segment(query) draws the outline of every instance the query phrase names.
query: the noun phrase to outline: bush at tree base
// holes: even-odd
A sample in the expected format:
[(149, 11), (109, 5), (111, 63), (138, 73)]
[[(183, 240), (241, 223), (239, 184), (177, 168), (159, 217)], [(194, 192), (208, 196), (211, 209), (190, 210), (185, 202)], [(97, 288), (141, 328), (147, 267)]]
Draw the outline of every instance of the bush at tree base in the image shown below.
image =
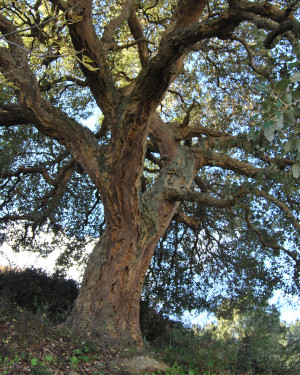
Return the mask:
[(50, 276), (44, 271), (40, 269), (30, 268), (22, 270), (16, 269), (0, 271), (0, 294), (3, 300), (10, 304), (15, 304), (20, 307), (35, 313), (41, 313), (46, 314), (51, 321), (57, 324), (62, 323), (70, 313), (73, 304), (78, 294), (79, 286), (74, 280), (68, 280), (61, 276)]

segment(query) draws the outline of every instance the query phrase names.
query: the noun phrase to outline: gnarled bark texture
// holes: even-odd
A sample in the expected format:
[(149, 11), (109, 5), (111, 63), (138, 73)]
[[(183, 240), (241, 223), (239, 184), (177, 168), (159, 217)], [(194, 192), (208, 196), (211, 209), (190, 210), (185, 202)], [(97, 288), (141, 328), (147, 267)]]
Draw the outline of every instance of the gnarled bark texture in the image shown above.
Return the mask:
[[(13, 88), (15, 97), (10, 105), (0, 103), (1, 126), (10, 126), (24, 124), (35, 126), (40, 132), (64, 145), (74, 159), (58, 173), (59, 187), (66, 185), (75, 165), (79, 164), (94, 184), (103, 202), (106, 221), (106, 231), (92, 252), (85, 273), (80, 293), (69, 321), (72, 330), (88, 338), (116, 346), (143, 346), (139, 324), (139, 302), (144, 279), (158, 240), (162, 237), (176, 212), (179, 202), (185, 199), (196, 201), (205, 200), (205, 204), (217, 207), (229, 207), (246, 192), (242, 188), (235, 196), (225, 199), (203, 193), (190, 194), (190, 188), (201, 166), (215, 166), (254, 178), (262, 169), (233, 157), (239, 152), (232, 152), (230, 156), (216, 151), (218, 147), (231, 149), (238, 146), (238, 138), (221, 130), (209, 129), (205, 124), (189, 128), (188, 115), (181, 125), (164, 123), (156, 111), (171, 84), (180, 73), (184, 59), (189, 52), (205, 45), (207, 38), (230, 39), (232, 33), (242, 22), (247, 21), (273, 32), (267, 44), (283, 30), (299, 29), (297, 21), (286, 11), (264, 1), (229, 1), (215, 14), (208, 14), (206, 19), (201, 19), (206, 4), (206, 0), (179, 0), (153, 55), (150, 54), (136, 7), (138, 2), (126, 0), (119, 15), (105, 26), (102, 35), (97, 35), (93, 24), (93, 0), (50, 0), (59, 15), (66, 20), (64, 26), (68, 31), (84, 80), (74, 79), (89, 88), (104, 117), (102, 130), (109, 129), (110, 144), (100, 139), (101, 132), (97, 135), (70, 117), (43, 95), (19, 30), (12, 20), (0, 13), (0, 30), (5, 42), (0, 48), (0, 68), (3, 75)], [(127, 23), (137, 48), (140, 61), (140, 73), (125, 87), (119, 88), (115, 85), (109, 53), (120, 46), (113, 39), (123, 23)], [(153, 184), (145, 191), (141, 187), (147, 148), (148, 139), (160, 158), (160, 171)], [(299, 226), (288, 209), (283, 206), (298, 231)], [(194, 225), (192, 218), (180, 216), (187, 224)], [(41, 171), (48, 183), (56, 185), (47, 174)], [(57, 189), (57, 203), (62, 195), (64, 189)], [(24, 31), (38, 28), (35, 24)], [(30, 38), (29, 32), (26, 37), (27, 45)], [(267, 169), (263, 174), (268, 177)]]
[[(69, 323), (74, 331), (91, 339), (99, 340), (107, 344), (127, 346), (134, 345), (142, 348), (142, 340), (139, 323), (139, 311), (140, 297), (144, 279), (157, 243), (166, 230), (176, 210), (178, 204), (167, 200), (165, 196), (170, 186), (176, 191), (188, 189), (194, 178), (194, 170), (195, 158), (171, 136), (158, 116), (154, 115), (151, 122), (152, 128), (152, 135), (155, 139), (158, 135), (161, 143), (169, 146), (165, 154), (166, 158), (165, 162), (166, 166), (164, 172), (152, 187), (145, 193), (141, 195), (140, 186), (132, 184), (136, 170), (131, 165), (131, 155), (127, 154), (114, 163), (108, 177), (107, 190), (102, 192), (107, 222), (106, 233), (95, 247), (91, 255), (85, 272), (80, 294), (77, 300)], [(115, 173), (114, 167), (121, 168), (122, 172)]]

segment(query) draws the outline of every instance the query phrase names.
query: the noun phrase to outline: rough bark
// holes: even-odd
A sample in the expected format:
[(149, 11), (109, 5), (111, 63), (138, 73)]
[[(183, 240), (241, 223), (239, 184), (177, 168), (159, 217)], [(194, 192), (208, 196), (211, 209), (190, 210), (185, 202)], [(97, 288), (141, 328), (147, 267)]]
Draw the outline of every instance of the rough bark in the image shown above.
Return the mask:
[(85, 273), (81, 289), (69, 322), (72, 330), (91, 339), (103, 342), (107, 345), (126, 347), (132, 345), (139, 347), (143, 346), (139, 323), (139, 306), (141, 292), (145, 275), (150, 265), (151, 259), (157, 243), (168, 227), (178, 207), (178, 202), (166, 199), (166, 192), (170, 187), (175, 190), (185, 190), (189, 188), (195, 176), (196, 171), (195, 164), (196, 158), (177, 142), (159, 117), (155, 114), (151, 121), (151, 130), (153, 139), (157, 139), (161, 153), (165, 155), (165, 167), (154, 185), (142, 195), (138, 184), (130, 183), (136, 179), (136, 171), (132, 168), (131, 155), (119, 158), (118, 162), (112, 164), (107, 183), (107, 189), (102, 191), (107, 223), (106, 233), (95, 247), (90, 257)]
[[(224, 200), (189, 194), (189, 189), (199, 169), (204, 165), (220, 167), (247, 176), (257, 176), (262, 170), (247, 163), (213, 152), (214, 137), (220, 142), (234, 143), (235, 139), (227, 134), (201, 126), (191, 129), (187, 127), (170, 129), (155, 112), (170, 85), (179, 74), (184, 58), (197, 42), (210, 38), (229, 38), (236, 27), (246, 20), (270, 30), (277, 29), (278, 25), (286, 20), (286, 13), (266, 2), (229, 1), (229, 7), (214, 18), (200, 21), (206, 1), (186, 0), (179, 1), (171, 20), (158, 46), (157, 53), (150, 58), (141, 25), (135, 12), (133, 1), (127, 0), (119, 16), (108, 24), (101, 40), (95, 33), (92, 17), (92, 0), (72, 0), (68, 2), (52, 0), (65, 14), (70, 36), (85, 79), (81, 84), (87, 84), (105, 117), (105, 123), (111, 132), (110, 146), (100, 146), (96, 136), (42, 97), (35, 75), (31, 69), (22, 39), (13, 23), (0, 14), (0, 30), (9, 43), (9, 47), (0, 47), (0, 66), (2, 74), (14, 87), (18, 104), (0, 108), (4, 127), (16, 124), (31, 124), (48, 136), (63, 144), (90, 177), (99, 193), (103, 202), (106, 220), (106, 232), (94, 249), (88, 263), (80, 293), (69, 321), (72, 330), (89, 339), (96, 340), (109, 345), (126, 347), (132, 345), (143, 347), (139, 324), (139, 304), (142, 285), (156, 245), (167, 229), (182, 199), (201, 200), (216, 207), (230, 206), (243, 194), (243, 190), (231, 199)], [(122, 22), (127, 22), (138, 47), (142, 69), (128, 89), (118, 90), (115, 85), (107, 59), (107, 51), (114, 46), (113, 34)], [(140, 187), (148, 136), (161, 156), (161, 172), (153, 185), (144, 194)], [(202, 135), (208, 136), (195, 147), (184, 147), (180, 140)], [(181, 219), (196, 226), (196, 222), (181, 214)], [(91, 70), (83, 62), (85, 57), (89, 58)], [(71, 169), (60, 180), (67, 179)], [(264, 171), (266, 176), (270, 175), (268, 171)], [(122, 96), (126, 90), (128, 96)], [(296, 22), (291, 18), (292, 25)]]

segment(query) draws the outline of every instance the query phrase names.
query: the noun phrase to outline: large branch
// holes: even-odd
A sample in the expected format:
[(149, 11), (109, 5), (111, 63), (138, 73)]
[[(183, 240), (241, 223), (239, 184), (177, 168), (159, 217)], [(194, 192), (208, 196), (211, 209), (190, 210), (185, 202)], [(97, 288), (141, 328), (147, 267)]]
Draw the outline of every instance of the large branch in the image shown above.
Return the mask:
[[(189, 47), (199, 40), (214, 36), (227, 35), (227, 32), (234, 29), (239, 24), (240, 20), (236, 21), (236, 14), (232, 15), (231, 12), (225, 12), (219, 19), (210, 21), (203, 22), (199, 24), (195, 23), (170, 33), (161, 44), (157, 54), (142, 70), (140, 74), (137, 78), (132, 91), (124, 100), (126, 103), (125, 110), (122, 117), (122, 128), (117, 130), (123, 133), (114, 146), (119, 155), (126, 155), (135, 145), (135, 150), (142, 150), (141, 154), (136, 152), (135, 164), (134, 168), (138, 171), (143, 158), (150, 123), (149, 119), (163, 98), (169, 86), (180, 72), (180, 61), (186, 53)], [(192, 22), (196, 19), (192, 18), (187, 22)], [(191, 4), (188, 0), (185, 4)]]
[(218, 167), (236, 172), (238, 174), (250, 177), (256, 177), (259, 175), (263, 175), (268, 178), (276, 180), (278, 178), (279, 180), (278, 171), (275, 175), (271, 170), (253, 166), (247, 162), (242, 161), (223, 154), (209, 151), (205, 153), (202, 149), (198, 156), (202, 161), (203, 157), (206, 161), (206, 165)]
[(202, 15), (206, 4), (206, 0), (178, 0), (178, 3), (172, 16), (169, 24), (162, 38), (162, 42), (172, 33), (196, 22), (197, 22)]
[(173, 123), (172, 128), (178, 140), (185, 140), (197, 137), (201, 137), (203, 135), (213, 138), (221, 138), (226, 137), (226, 141), (227, 143), (229, 139), (234, 139), (236, 138), (232, 136), (228, 133), (223, 131), (212, 129), (207, 126), (205, 126), (198, 124), (194, 126), (190, 127), (180, 125), (179, 127), (178, 125)]
[(216, 198), (205, 193), (195, 192), (191, 192), (187, 191), (185, 192), (171, 191), (173, 190), (168, 191), (166, 195), (166, 199), (173, 201), (183, 201), (198, 202), (206, 206), (213, 207), (223, 208), (230, 207), (234, 206), (239, 199), (247, 193), (247, 190), (242, 187), (235, 195), (233, 198), (227, 198), (223, 199), (219, 198)]
[(163, 121), (159, 115), (156, 113), (151, 117), (150, 124), (150, 136), (154, 143), (157, 147), (159, 153), (160, 153), (161, 157), (165, 163), (165, 165), (173, 161), (178, 147), (178, 143), (175, 138), (173, 133)]
[[(195, 6), (195, 13), (196, 17), (181, 18), (186, 21), (181, 25), (180, 11), (178, 14), (178, 22), (174, 19), (175, 24), (168, 29), (163, 37), (157, 54), (141, 72), (136, 81), (135, 87), (131, 94), (132, 107), (139, 113), (154, 111), (163, 98), (166, 91), (169, 86), (179, 73), (178, 63), (194, 44), (204, 39), (216, 37), (222, 39), (230, 38), (232, 32), (244, 21), (249, 21), (253, 23), (258, 18), (266, 23), (266, 28), (272, 29), (285, 20), (292, 17), (283, 10), (264, 2), (230, 1), (230, 7), (215, 19), (208, 20), (204, 20), (199, 23), (195, 22), (201, 12), (197, 13), (197, 9)], [(179, 3), (183, 5), (182, 14), (184, 14), (185, 6), (194, 3), (193, 0)], [(273, 25), (268, 24), (269, 20)], [(148, 102), (150, 97), (151, 103)], [(200, 0), (199, 4), (203, 4)]]
[(229, 0), (230, 8), (243, 14), (243, 16), (246, 20), (248, 16), (251, 20), (253, 15), (259, 16), (263, 18), (266, 22), (269, 20), (279, 23), (281, 23), (289, 19), (296, 20), (291, 13), (291, 12), (286, 9), (281, 9), (277, 6), (273, 5), (269, 2), (265, 1), (257, 1), (233, 0)]
[(87, 87), (88, 85), (88, 83), (84, 80), (82, 80), (76, 77), (69, 75), (67, 75), (53, 80), (51, 81), (46, 80), (48, 81), (46, 83), (40, 84), (40, 91), (42, 92), (50, 90), (56, 85), (59, 83), (68, 82), (66, 81), (72, 82), (78, 86), (83, 87)]
[(142, 67), (143, 67), (147, 64), (149, 60), (149, 56), (148, 45), (144, 35), (142, 27), (137, 17), (135, 9), (132, 9), (132, 10), (128, 19), (128, 25), (133, 36), (135, 40), (136, 41), (137, 41), (139, 57)]
[[(92, 0), (83, 0), (78, 2), (78, 0), (72, 0), (66, 5), (65, 1), (57, 0), (51, 0), (56, 4), (58, 3), (62, 10), (66, 11), (72, 4), (72, 9), (66, 13), (66, 18), (72, 42), (80, 62), (80, 67), (87, 80), (89, 86), (97, 103), (104, 114), (109, 118), (113, 117), (117, 108), (117, 93), (109, 67), (106, 60), (106, 43), (99, 41), (94, 28), (92, 18)], [(112, 22), (107, 27), (105, 34), (109, 38), (115, 26)]]
[(24, 124), (29, 124), (31, 119), (27, 117), (21, 107), (15, 104), (11, 105), (5, 105), (0, 103), (0, 126), (4, 126), (5, 127)]
[[(234, 136), (229, 133), (223, 131), (212, 129), (210, 127), (199, 124), (190, 127), (180, 125), (177, 123), (171, 123), (172, 130), (177, 140), (189, 140), (193, 138), (198, 138), (200, 143), (207, 150), (220, 150), (236, 149), (238, 148), (244, 150), (248, 153), (253, 155), (254, 157), (268, 165), (275, 165), (282, 170), (287, 167), (290, 167), (297, 163), (297, 160), (285, 159), (277, 157), (273, 158), (263, 154), (258, 154), (257, 150), (254, 146), (258, 143), (253, 144), (253, 142), (249, 141), (246, 134), (242, 133)], [(202, 136), (207, 138), (201, 140)]]
[(102, 177), (99, 166), (98, 158), (102, 156), (97, 140), (92, 132), (88, 129), (69, 117), (65, 113), (48, 102), (41, 97), (37, 81), (32, 71), (30, 70), (26, 53), (22, 39), (13, 23), (0, 14), (0, 31), (5, 34), (9, 44), (9, 48), (4, 47), (0, 48), (0, 69), (7, 80), (12, 83), (16, 93), (20, 107), (24, 111), (24, 115), (28, 121), (38, 128), (42, 132), (66, 146), (69, 151), (73, 156), (89, 174), (92, 180), (98, 187)]

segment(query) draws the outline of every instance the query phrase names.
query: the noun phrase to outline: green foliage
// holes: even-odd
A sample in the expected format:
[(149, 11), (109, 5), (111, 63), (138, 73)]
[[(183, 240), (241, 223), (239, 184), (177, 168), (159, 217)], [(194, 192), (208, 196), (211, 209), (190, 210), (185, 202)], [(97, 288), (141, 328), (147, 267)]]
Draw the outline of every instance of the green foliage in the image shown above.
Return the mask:
[(43, 270), (31, 268), (23, 270), (13, 270), (0, 272), (0, 292), (1, 298), (10, 304), (14, 304), (18, 306), (51, 319), (54, 323), (63, 323), (70, 312), (73, 304), (78, 294), (78, 286), (76, 282), (72, 280), (67, 280), (62, 277), (54, 276), (50, 277)]
[[(262, 132), (269, 142), (272, 142), (276, 136), (277, 140), (276, 145), (277, 153), (284, 156), (288, 155), (293, 157), (298, 162), (292, 166), (293, 177), (298, 178), (300, 175), (300, 145), (299, 136), (300, 132), (298, 119), (300, 113), (299, 109), (300, 97), (300, 75), (299, 71), (300, 63), (299, 43), (293, 47), (293, 54), (288, 55), (283, 58), (284, 64), (284, 68), (279, 71), (281, 77), (271, 84), (269, 83), (257, 84), (255, 87), (261, 94), (262, 103), (260, 109), (260, 114), (253, 117), (256, 121), (256, 127), (252, 128), (248, 136), (248, 139), (256, 141)], [(279, 45), (274, 52), (280, 54), (282, 46)]]
[(300, 343), (299, 321), (290, 326), (280, 323), (278, 311), (273, 307), (267, 308), (253, 308), (250, 312), (241, 314), (237, 310), (233, 313), (232, 318), (220, 318), (217, 325), (208, 325), (203, 328), (196, 327), (192, 328), (175, 328), (170, 331), (169, 343), (157, 346), (158, 353), (163, 353), (164, 360), (172, 364), (176, 362), (169, 374), (195, 374), (199, 375), (206, 374), (233, 374), (238, 375), (251, 374), (298, 375), (300, 368), (299, 356), (300, 352)]
[(170, 334), (173, 329), (177, 327), (177, 328), (182, 327), (182, 323), (174, 321), (167, 316), (160, 313), (153, 308), (149, 302), (150, 301), (141, 300), (140, 305), (140, 325), (143, 337), (149, 343), (153, 344), (155, 343), (168, 344), (170, 339)]

